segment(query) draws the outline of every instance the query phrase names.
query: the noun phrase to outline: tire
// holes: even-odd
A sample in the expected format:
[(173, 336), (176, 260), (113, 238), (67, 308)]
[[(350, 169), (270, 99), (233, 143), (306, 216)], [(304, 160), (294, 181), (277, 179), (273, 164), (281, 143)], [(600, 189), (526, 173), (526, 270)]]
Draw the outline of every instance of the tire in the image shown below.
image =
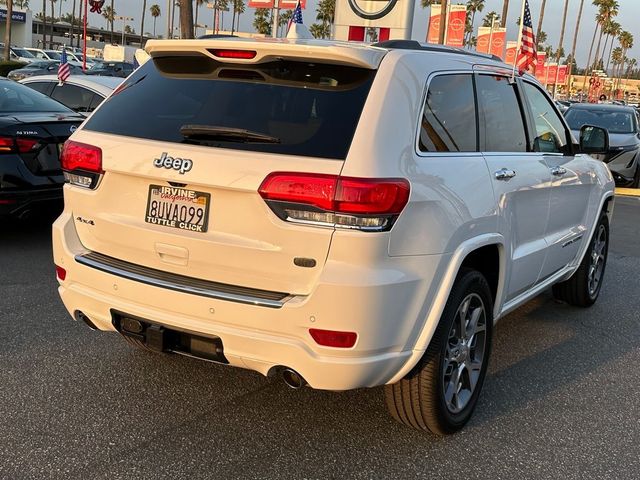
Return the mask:
[(636, 169), (636, 170), (633, 181), (631, 185), (631, 188), (640, 188), (640, 163), (638, 163)]
[(563, 301), (571, 305), (581, 307), (589, 307), (594, 304), (598, 297), (602, 286), (608, 254), (609, 236), (609, 224), (607, 215), (602, 211), (594, 232), (592, 239), (579, 267), (570, 279), (552, 286), (553, 297), (558, 300)]
[[(476, 405), (485, 378), (491, 347), (493, 318), (492, 297), (487, 281), (482, 274), (474, 270), (462, 269), (455, 282), (434, 335), (421, 361), (405, 378), (394, 384), (384, 386), (386, 405), (392, 416), (398, 421), (413, 428), (432, 432), (437, 435), (451, 434), (461, 429), (470, 418)], [(462, 329), (460, 319), (464, 319), (465, 336), (459, 336)], [(475, 315), (475, 328), (470, 324)]]

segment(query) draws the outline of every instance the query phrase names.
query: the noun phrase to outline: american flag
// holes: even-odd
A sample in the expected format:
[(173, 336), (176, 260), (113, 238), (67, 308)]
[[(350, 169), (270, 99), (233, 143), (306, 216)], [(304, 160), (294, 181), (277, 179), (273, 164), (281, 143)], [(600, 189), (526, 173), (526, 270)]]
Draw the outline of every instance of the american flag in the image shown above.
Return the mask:
[(521, 73), (525, 72), (532, 66), (536, 65), (536, 46), (528, 0), (525, 0), (524, 18), (523, 19), (521, 44), (516, 61), (516, 66)]
[(303, 24), (302, 11), (300, 0), (298, 0), (298, 1), (294, 10), (291, 18), (289, 21), (288, 25), (287, 30), (289, 30), (292, 24), (296, 23), (299, 24)]
[(61, 55), (61, 62), (58, 68), (57, 76), (59, 80), (60, 84), (62, 84), (69, 78), (71, 73), (70, 68), (67, 57), (66, 51), (64, 48)]

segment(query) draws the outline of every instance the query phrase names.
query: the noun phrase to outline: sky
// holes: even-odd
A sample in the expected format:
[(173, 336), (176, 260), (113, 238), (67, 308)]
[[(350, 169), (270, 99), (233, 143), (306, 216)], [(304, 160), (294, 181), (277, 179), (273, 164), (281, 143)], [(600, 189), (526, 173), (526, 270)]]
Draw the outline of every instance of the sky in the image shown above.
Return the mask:
[[(621, 9), (616, 20), (635, 37), (635, 46), (627, 55), (640, 59), (640, 24), (637, 20), (640, 16), (640, 0), (618, 0)], [(585, 0), (576, 56), (579, 65), (586, 63), (595, 25), (594, 18), (598, 10), (592, 4), (592, 0)], [(559, 40), (564, 4), (564, 0), (547, 0), (543, 28), (548, 36), (548, 41), (556, 50)], [(135, 18), (131, 25), (139, 32), (143, 0), (114, 0), (115, 13)], [(157, 34), (166, 34), (167, 15), (167, 0), (147, 0), (147, 8), (145, 20), (145, 31), (149, 32), (153, 30), (153, 20), (149, 12), (150, 5), (156, 3), (160, 6), (162, 14), (157, 21)], [(564, 45), (565, 52), (570, 53), (576, 22), (580, 0), (569, 0), (569, 6)], [(417, 1), (414, 18), (413, 37), (424, 42), (429, 9), (422, 9)], [(515, 22), (520, 15), (521, 0), (510, 0), (510, 7), (507, 24), (507, 40), (516, 40), (518, 32)], [(486, 0), (486, 5), (482, 13), (476, 15), (476, 27), (480, 24), (483, 17), (490, 11), (502, 12), (502, 0)], [(307, 0), (307, 9), (303, 12), (304, 23), (309, 24), (314, 23), (318, 0)], [(241, 18), (241, 31), (252, 31), (253, 10), (248, 8)], [(535, 31), (538, 22), (542, 0), (529, 0), (532, 17)], [(212, 25), (212, 10), (202, 6), (200, 10), (198, 23)], [(90, 15), (90, 25), (105, 27), (105, 20), (94, 13)], [(71, 9), (72, 0), (58, 0), (63, 2), (62, 7), (63, 13)], [(226, 26), (230, 21), (231, 15), (229, 12), (224, 20)], [(121, 22), (116, 22), (116, 29), (121, 30)], [(454, 0), (451, 3), (465, 3)], [(346, 2), (346, 0), (337, 0), (337, 2)], [(111, 0), (106, 0), (107, 6)]]

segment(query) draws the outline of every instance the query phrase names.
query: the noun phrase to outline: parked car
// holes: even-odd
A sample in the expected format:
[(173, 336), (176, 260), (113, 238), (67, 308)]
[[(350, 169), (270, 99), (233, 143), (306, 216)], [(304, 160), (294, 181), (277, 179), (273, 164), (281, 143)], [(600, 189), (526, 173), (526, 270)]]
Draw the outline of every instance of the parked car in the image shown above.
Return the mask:
[(12, 56), (15, 60), (29, 64), (37, 60), (35, 56), (25, 48), (11, 47)]
[(629, 186), (635, 188), (640, 187), (640, 126), (638, 120), (638, 112), (634, 107), (622, 105), (608, 104), (585, 104), (573, 104), (565, 114), (568, 123), (576, 136), (584, 125), (595, 125), (607, 129), (610, 139), (610, 146), (606, 153), (594, 156), (607, 164), (618, 186)]
[(443, 434), (459, 430), (471, 416), (485, 378), (495, 321), (550, 287), (558, 299), (586, 308), (599, 297), (607, 258), (609, 218), (613, 207), (614, 183), (608, 168), (587, 153), (607, 151), (607, 133), (603, 128), (584, 126), (576, 146), (567, 124), (542, 86), (532, 76), (512, 76), (512, 67), (485, 55), (410, 41), (384, 42), (369, 46), (310, 40), (277, 43), (229, 39), (208, 39), (197, 41), (149, 41), (145, 47), (152, 57), (123, 83), (65, 144), (62, 161), (69, 183), (65, 191), (65, 211), (53, 225), (53, 248), (60, 295), (70, 315), (96, 329), (118, 332), (132, 345), (157, 351), (179, 353), (282, 377), (289, 386), (336, 390), (385, 385), (386, 404), (394, 418), (413, 427)]
[[(13, 70), (6, 77), (16, 82), (28, 77), (51, 74), (56, 74), (60, 63), (59, 61), (45, 60), (38, 60), (27, 65), (19, 69)], [(73, 75), (82, 75), (83, 73), (82, 69), (70, 63), (70, 70)]]
[(58, 212), (62, 210), (62, 187), (64, 179), (60, 164), (59, 153), (63, 143), (80, 124), (84, 118), (57, 102), (21, 84), (5, 79), (0, 79), (0, 216), (11, 216), (24, 219), (35, 213), (45, 210)]
[(76, 112), (84, 114), (89, 114), (102, 103), (106, 97), (122, 83), (122, 79), (116, 77), (84, 76), (72, 75), (64, 84), (60, 85), (56, 75), (48, 75), (44, 76), (28, 77), (20, 82), (56, 100)]
[(86, 71), (86, 75), (107, 76), (126, 78), (134, 71), (134, 65), (126, 62), (101, 62), (94, 67)]

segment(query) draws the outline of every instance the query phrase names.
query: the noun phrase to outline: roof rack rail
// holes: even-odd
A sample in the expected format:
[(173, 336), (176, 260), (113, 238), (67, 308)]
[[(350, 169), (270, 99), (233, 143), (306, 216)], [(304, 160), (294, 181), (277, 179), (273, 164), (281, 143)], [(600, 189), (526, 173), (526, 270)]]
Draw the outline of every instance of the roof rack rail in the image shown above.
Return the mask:
[(372, 44), (371, 46), (389, 49), (394, 49), (417, 50), (450, 53), (477, 57), (494, 60), (503, 63), (503, 60), (499, 57), (495, 55), (469, 51), (453, 47), (431, 44), (423, 44), (415, 40), (389, 40)]

